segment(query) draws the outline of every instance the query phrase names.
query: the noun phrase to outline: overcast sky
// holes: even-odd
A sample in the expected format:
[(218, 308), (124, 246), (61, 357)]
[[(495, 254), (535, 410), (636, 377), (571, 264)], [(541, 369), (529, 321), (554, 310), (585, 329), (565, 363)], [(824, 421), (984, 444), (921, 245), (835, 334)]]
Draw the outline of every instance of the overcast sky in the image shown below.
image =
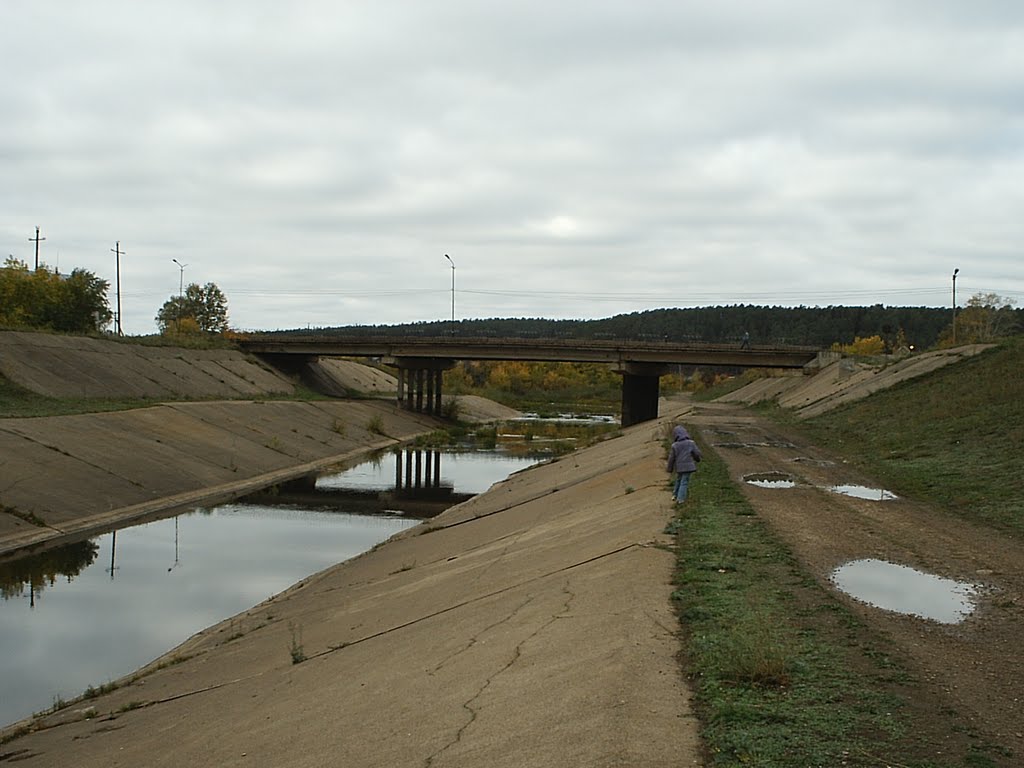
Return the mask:
[(415, 1), (0, 0), (0, 251), (33, 265), (35, 226), (41, 227), (40, 261), (66, 272), (82, 266), (111, 281), (110, 304), (116, 305), (116, 242), (120, 242), (122, 325), (127, 334), (153, 333), (156, 310), (184, 284), (214, 282), (227, 294), (232, 327), (262, 329), (437, 320), (451, 317), (454, 261), (456, 317), (596, 318), (653, 308), (738, 304), (798, 305), (865, 304), (949, 306), (955, 267), (959, 304), (976, 292), (994, 292), (1024, 304), (1024, 7), (1020, 0), (719, 0)]

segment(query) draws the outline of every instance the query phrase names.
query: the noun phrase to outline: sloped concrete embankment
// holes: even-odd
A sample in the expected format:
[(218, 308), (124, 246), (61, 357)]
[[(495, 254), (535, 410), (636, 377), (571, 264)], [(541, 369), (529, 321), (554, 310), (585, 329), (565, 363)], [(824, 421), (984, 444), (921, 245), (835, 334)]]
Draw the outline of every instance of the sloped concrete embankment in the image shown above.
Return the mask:
[(380, 401), (341, 402), (223, 401), (167, 404), (129, 411), (56, 417), (0, 420), (0, 553), (67, 537), (94, 533), (117, 523), (214, 499), (234, 496), (413, 438), (438, 426), (436, 421)]
[(663, 531), (673, 512), (664, 469), (663, 423), (645, 423), (592, 447), (514, 475), (475, 498), (361, 556), (320, 573), (267, 602), (203, 632), (116, 690), (33, 723), (34, 730), (4, 745), (25, 767), (135, 765), (412, 766), (672, 766), (701, 764), (696, 723), (678, 663), (677, 621), (671, 606), (672, 538)]
[(255, 358), (230, 349), (201, 350), (149, 346), (76, 336), (66, 336), (41, 333), (0, 331), (0, 375), (30, 391), (53, 398), (111, 398), (190, 399), (255, 397), (276, 394), (294, 394), (295, 386), (288, 378)]
[(847, 358), (830, 364), (812, 376), (795, 375), (760, 379), (719, 398), (718, 402), (733, 402), (749, 405), (774, 400), (782, 407), (794, 410), (799, 418), (809, 418), (912, 378), (925, 374), (975, 355), (993, 346), (978, 344), (920, 354), (884, 365), (879, 365)]

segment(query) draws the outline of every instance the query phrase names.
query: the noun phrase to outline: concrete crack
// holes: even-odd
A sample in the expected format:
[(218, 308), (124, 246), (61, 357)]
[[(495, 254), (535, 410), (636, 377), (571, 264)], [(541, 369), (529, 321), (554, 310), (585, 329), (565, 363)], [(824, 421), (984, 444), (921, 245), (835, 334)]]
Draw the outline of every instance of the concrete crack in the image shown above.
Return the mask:
[(312, 659), (327, 655), (389, 634), (473, 604), (547, 578), (635, 548), (643, 548), (642, 544), (632, 543), (609, 551), (536, 576), (494, 591), (468, 599), (387, 629), (381, 630), (361, 638), (330, 647), (318, 653), (312, 654), (307, 659)]
[(503, 624), (512, 620), (520, 611), (534, 600), (534, 596), (529, 596), (505, 617), (485, 627), (478, 633), (472, 636), (463, 648), (447, 656), (428, 673), (432, 675), (439, 671), (453, 659), (469, 650), (477, 644), (479, 638), (485, 635), (493, 629)]
[[(448, 750), (460, 742), (464, 734), (475, 722), (481, 709), (473, 707), (491, 685), (498, 678), (515, 665), (517, 661), (521, 658), (524, 646), (532, 640), (537, 637), (558, 620), (566, 617), (571, 611), (571, 605), (576, 596), (569, 588), (568, 579), (562, 588), (565, 599), (560, 609), (515, 646), (508, 662), (485, 680), (483, 684), (476, 693), (461, 705), (469, 714), (469, 718), (465, 724), (461, 726), (450, 741), (432, 754), (427, 757), (424, 764), (425, 768), (431, 768), (435, 760)], [(524, 606), (520, 606), (517, 611)]]

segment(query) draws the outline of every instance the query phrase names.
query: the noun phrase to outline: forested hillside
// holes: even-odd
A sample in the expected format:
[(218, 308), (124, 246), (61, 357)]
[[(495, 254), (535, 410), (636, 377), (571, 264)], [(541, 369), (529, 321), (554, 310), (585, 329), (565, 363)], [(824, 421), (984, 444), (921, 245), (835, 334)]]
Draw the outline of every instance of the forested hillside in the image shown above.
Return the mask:
[(737, 342), (748, 332), (752, 344), (791, 344), (827, 347), (835, 343), (846, 344), (858, 337), (880, 336), (891, 348), (901, 333), (905, 342), (918, 348), (932, 347), (951, 323), (951, 310), (931, 307), (889, 307), (881, 305), (862, 307), (777, 307), (746, 305), (661, 309), (620, 315), (600, 320), (555, 320), (531, 318), (504, 318), (431, 322), (389, 326), (353, 326), (315, 330), (316, 333), (362, 334), (407, 333), (430, 335), (458, 334), (466, 336), (580, 338), (614, 339), (621, 338), (680, 341)]

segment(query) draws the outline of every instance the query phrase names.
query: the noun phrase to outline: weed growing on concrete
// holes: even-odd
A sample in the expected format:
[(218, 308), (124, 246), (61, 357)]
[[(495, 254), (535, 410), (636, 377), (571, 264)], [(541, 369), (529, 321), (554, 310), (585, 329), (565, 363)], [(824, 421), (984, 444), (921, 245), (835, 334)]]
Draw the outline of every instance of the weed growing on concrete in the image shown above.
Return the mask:
[(288, 627), (291, 636), (290, 651), (290, 656), (293, 664), (299, 664), (307, 660), (302, 640), (302, 632), (301, 625), (297, 625), (289, 621)]
[(462, 411), (461, 405), (457, 398), (453, 397), (443, 401), (441, 412), (441, 416), (446, 420), (455, 422), (458, 421)]
[(346, 423), (340, 419), (336, 418), (333, 422), (332, 426), (332, 430), (340, 436), (343, 437), (346, 435), (347, 427)]
[(46, 527), (47, 524), (33, 512), (24, 512), (15, 508), (6, 506), (0, 504), (0, 513), (8, 514), (32, 525), (38, 527)]
[(368, 420), (366, 428), (369, 432), (380, 435), (385, 436), (383, 420), (380, 414), (376, 414)]

